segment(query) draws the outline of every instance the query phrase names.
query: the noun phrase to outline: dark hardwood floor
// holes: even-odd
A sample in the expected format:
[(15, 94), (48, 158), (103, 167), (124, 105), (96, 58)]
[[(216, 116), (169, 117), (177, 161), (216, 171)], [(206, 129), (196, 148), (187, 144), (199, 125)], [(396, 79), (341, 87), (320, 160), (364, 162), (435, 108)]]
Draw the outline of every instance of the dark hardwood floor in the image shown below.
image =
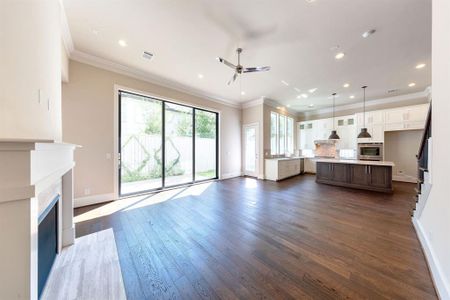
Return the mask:
[[(198, 299), (202, 298), (245, 299), (437, 299), (424, 256), (409, 216), (414, 189), (414, 184), (395, 183), (393, 195), (316, 184), (314, 176), (304, 174), (278, 183), (247, 178), (238, 178), (167, 192), (167, 202), (162, 195), (148, 197), (143, 200), (133, 200), (133, 204), (108, 215), (103, 207), (115, 208), (117, 202), (76, 209), (77, 218), (103, 210), (99, 217), (76, 223), (77, 237), (113, 227), (128, 299)], [(149, 204), (156, 197), (160, 203)]]

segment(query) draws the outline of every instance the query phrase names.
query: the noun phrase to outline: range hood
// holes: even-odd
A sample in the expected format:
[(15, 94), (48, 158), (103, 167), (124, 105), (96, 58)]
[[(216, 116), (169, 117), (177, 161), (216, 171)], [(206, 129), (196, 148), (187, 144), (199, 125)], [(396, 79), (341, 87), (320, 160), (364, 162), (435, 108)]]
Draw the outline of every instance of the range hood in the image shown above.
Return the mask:
[(325, 139), (327, 140), (316, 140), (315, 139), (314, 144), (318, 145), (323, 144), (335, 144), (340, 140), (329, 139)]

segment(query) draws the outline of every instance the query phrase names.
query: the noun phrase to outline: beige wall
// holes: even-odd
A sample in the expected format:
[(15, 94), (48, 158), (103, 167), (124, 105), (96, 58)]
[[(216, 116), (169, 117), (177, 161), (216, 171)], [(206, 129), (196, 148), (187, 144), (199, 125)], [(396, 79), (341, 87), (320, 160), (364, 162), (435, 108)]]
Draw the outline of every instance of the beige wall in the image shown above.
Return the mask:
[(425, 244), (425, 250), (437, 288), (440, 293), (441, 299), (450, 299), (450, 200), (449, 191), (450, 181), (449, 177), (450, 163), (450, 128), (449, 124), (450, 108), (450, 37), (449, 33), (450, 23), (450, 0), (434, 0), (432, 11), (432, 35), (432, 85), (433, 89), (432, 116), (432, 162), (431, 166), (432, 184), (431, 192), (423, 212), (418, 223), (419, 232), (423, 233)]
[(61, 140), (61, 48), (60, 7), (58, 0), (43, 0), (41, 1), (0, 1), (0, 95), (0, 138), (21, 139), (44, 139)]
[(110, 194), (114, 192), (114, 165), (113, 160), (107, 158), (107, 154), (114, 154), (114, 109), (115, 95), (114, 86), (117, 85), (159, 96), (195, 106), (211, 109), (220, 112), (220, 174), (224, 177), (241, 175), (241, 113), (240, 109), (207, 100), (157, 85), (74, 61), (70, 61), (69, 75), (70, 81), (63, 84), (63, 103), (62, 107), (63, 117), (63, 141), (80, 145), (84, 147), (76, 151), (75, 184), (75, 197), (85, 197), (84, 189), (89, 189), (91, 195)]
[[(258, 143), (259, 141), (258, 151), (259, 149), (258, 168), (258, 178), (264, 178), (264, 147), (263, 149), (264, 143), (264, 128), (263, 123), (264, 125), (263, 114), (263, 104), (257, 105), (242, 109), (242, 125), (246, 125), (254, 123), (258, 123), (259, 132)], [(244, 165), (242, 165), (242, 172), (244, 172)], [(244, 156), (242, 156), (242, 161), (244, 164)], [(242, 145), (244, 145), (244, 140), (242, 140)], [(241, 137), (244, 139), (244, 136)], [(241, 154), (244, 155), (244, 153)]]
[(393, 173), (394, 179), (398, 180), (402, 179), (408, 181), (416, 182), (417, 178), (417, 160), (416, 155), (420, 145), (421, 139), (423, 134), (423, 130), (409, 130), (407, 131), (399, 131), (385, 132), (384, 148), (385, 152), (384, 159), (388, 161), (394, 161), (395, 165), (393, 169)]

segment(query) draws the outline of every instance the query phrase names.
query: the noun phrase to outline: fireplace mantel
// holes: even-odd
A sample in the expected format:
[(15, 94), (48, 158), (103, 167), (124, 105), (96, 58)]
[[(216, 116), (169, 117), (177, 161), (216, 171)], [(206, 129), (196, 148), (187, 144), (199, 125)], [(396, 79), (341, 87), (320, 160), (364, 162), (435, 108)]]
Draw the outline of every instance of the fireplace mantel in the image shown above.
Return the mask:
[(72, 144), (58, 143), (48, 140), (0, 140), (0, 280), (0, 299), (37, 299), (37, 248), (38, 221), (39, 215), (49, 206), (49, 199), (53, 199), (57, 193), (60, 197), (58, 208), (58, 252), (64, 247), (73, 244), (75, 236), (73, 220), (73, 183), (74, 151), (77, 146)]

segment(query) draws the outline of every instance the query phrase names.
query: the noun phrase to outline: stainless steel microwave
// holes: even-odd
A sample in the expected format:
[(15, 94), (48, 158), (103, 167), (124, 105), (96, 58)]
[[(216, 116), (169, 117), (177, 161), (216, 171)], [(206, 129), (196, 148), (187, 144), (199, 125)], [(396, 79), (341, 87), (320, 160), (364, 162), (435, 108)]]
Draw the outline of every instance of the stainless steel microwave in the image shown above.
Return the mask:
[(359, 143), (358, 146), (358, 156), (357, 154), (358, 159), (363, 160), (382, 161), (383, 159), (383, 143)]

